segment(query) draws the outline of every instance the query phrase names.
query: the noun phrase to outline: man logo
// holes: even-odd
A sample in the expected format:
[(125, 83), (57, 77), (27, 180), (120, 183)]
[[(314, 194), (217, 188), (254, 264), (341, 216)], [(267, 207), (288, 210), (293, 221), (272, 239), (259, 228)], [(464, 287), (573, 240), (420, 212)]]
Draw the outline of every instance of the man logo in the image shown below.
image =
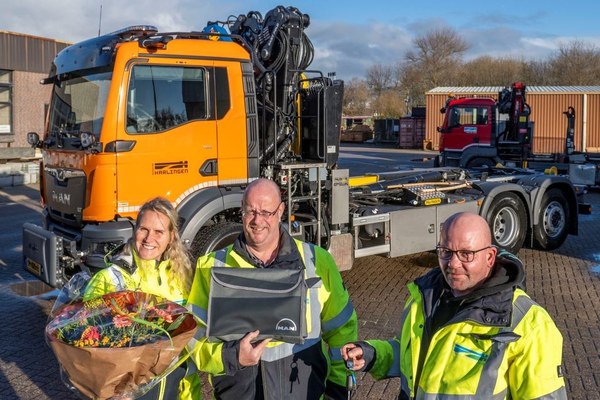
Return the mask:
[(297, 328), (295, 322), (288, 318), (284, 318), (279, 321), (276, 325), (275, 330), (278, 331), (297, 331)]

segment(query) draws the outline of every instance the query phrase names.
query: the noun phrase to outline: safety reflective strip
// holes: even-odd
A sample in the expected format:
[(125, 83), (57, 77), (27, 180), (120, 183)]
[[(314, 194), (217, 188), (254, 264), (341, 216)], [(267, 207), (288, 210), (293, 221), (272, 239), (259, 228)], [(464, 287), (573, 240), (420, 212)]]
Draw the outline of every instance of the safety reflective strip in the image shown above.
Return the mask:
[(400, 374), (400, 378), (401, 386), (400, 391), (406, 394), (406, 398), (410, 398), (410, 388), (408, 380), (406, 376), (403, 375), (405, 374)]
[[(440, 394), (419, 394), (414, 398), (417, 400), (481, 400), (482, 398), (475, 395), (462, 395)], [(488, 400), (502, 400), (506, 398), (506, 390), (498, 394), (484, 399)]]
[(344, 308), (337, 316), (330, 320), (322, 323), (322, 332), (325, 333), (335, 329), (342, 326), (350, 319), (353, 314), (354, 308), (352, 302), (349, 300)]
[[(202, 189), (207, 188), (220, 186), (243, 185), (251, 182), (258, 178), (249, 178), (247, 179), (241, 179), (221, 180), (218, 182), (214, 180), (205, 182), (190, 187), (181, 194), (172, 204), (175, 208), (182, 202), (190, 195)], [(137, 205), (131, 206), (127, 203), (118, 203), (118, 212), (135, 212), (139, 211), (142, 205)]]
[(225, 248), (218, 250), (215, 252), (214, 261), (214, 267), (226, 267), (226, 260), (229, 248)]
[(387, 372), (387, 377), (396, 377), (401, 376), (400, 365), (400, 345), (398, 341), (393, 339), (387, 341), (391, 345), (393, 352), (393, 360), (398, 360), (398, 362), (393, 362), (390, 368)]
[[(322, 329), (321, 324), (321, 319), (320, 315), (321, 311), (321, 306), (318, 295), (319, 291), (319, 287), (309, 288), (309, 301), (311, 320), (311, 330), (308, 334), (307, 339), (313, 339), (320, 338)], [(315, 250), (314, 246), (306, 242), (302, 242), (303, 252), (303, 260), (305, 267), (306, 278), (309, 279), (317, 277), (316, 271)]]
[[(206, 337), (206, 327), (202, 325), (199, 325), (195, 333), (193, 338), (188, 342), (187, 347), (190, 352), (192, 352), (198, 342)], [(196, 305), (191, 303), (187, 303), (187, 308), (196, 316), (203, 322), (206, 323), (207, 319), (207, 310)]]
[(205, 322), (207, 321), (208, 311), (205, 309), (194, 304), (190, 304), (192, 305), (188, 307), (192, 312), (195, 315), (202, 321)]
[(565, 387), (563, 386), (555, 391), (546, 395), (537, 398), (536, 400), (567, 400), (567, 396)]
[[(492, 338), (493, 342), (491, 350), (487, 361), (483, 367), (479, 381), (478, 387), (476, 393), (476, 397), (481, 398), (493, 398), (493, 391), (498, 379), (499, 370), (504, 358), (509, 343), (517, 340), (518, 336), (514, 335), (512, 339), (504, 340), (495, 340)], [(528, 296), (519, 296), (513, 303), (512, 321), (510, 326), (500, 329), (498, 336), (502, 338), (506, 338), (502, 334), (512, 333), (527, 313), (535, 303)]]
[(339, 361), (343, 360), (341, 352), (341, 347), (330, 347), (329, 350), (329, 356), (331, 361)]
[(112, 266), (108, 268), (108, 273), (115, 288), (114, 292), (115, 291), (122, 291), (127, 289), (124, 277), (121, 271), (116, 268), (117, 267)]
[(526, 296), (520, 296), (513, 302), (513, 312), (511, 326), (500, 329), (497, 335), (500, 340), (495, 340), (492, 336), (493, 343), (489, 357), (482, 370), (477, 390), (474, 395), (456, 395), (433, 393), (424, 393), (419, 389), (416, 398), (418, 400), (472, 400), (485, 399), (498, 400), (505, 399), (507, 394), (506, 389), (497, 394), (493, 394), (494, 388), (497, 382), (499, 369), (501, 365), (508, 345), (520, 337), (517, 335), (510, 335), (535, 303), (533, 300)]
[[(389, 377), (393, 377), (402, 376), (400, 369), (401, 358), (400, 351), (400, 345), (399, 345), (401, 338), (399, 335), (395, 340), (390, 340), (388, 341), (392, 346), (394, 352), (393, 359), (397, 362), (393, 362), (386, 374)], [(409, 314), (412, 302), (405, 307), (401, 315), (400, 322), (400, 326), (403, 326)], [(408, 388), (408, 382), (407, 385)]]

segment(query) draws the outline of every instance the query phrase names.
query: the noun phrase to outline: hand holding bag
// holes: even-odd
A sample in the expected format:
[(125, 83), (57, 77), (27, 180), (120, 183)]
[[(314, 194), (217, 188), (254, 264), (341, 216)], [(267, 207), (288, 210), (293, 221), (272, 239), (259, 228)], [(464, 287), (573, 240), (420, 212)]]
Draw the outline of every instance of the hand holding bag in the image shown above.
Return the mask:
[(258, 339), (270, 338), (291, 343), (302, 343), (306, 337), (306, 304), (307, 284), (304, 277), (304, 269), (274, 269), (214, 267), (211, 272), (211, 285), (208, 309), (208, 322), (207, 335), (209, 339), (227, 341), (240, 339), (248, 333), (258, 329), (260, 333)]

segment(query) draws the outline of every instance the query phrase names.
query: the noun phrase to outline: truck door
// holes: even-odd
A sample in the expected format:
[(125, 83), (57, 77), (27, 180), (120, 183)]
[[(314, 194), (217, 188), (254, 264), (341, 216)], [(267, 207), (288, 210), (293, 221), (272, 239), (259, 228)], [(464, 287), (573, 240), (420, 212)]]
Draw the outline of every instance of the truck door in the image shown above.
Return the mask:
[(126, 140), (118, 141), (121, 148), (117, 153), (117, 187), (118, 211), (120, 215), (132, 216), (144, 202), (155, 196), (164, 196), (173, 202), (179, 202), (188, 194), (199, 189), (217, 184), (216, 158), (217, 154), (216, 102), (211, 97), (210, 85), (215, 71), (211, 61), (198, 64), (187, 62), (183, 65), (164, 65), (158, 60), (144, 63), (134, 64), (124, 76), (124, 89), (120, 108), (123, 133), (119, 135)]
[(489, 108), (469, 105), (461, 105), (450, 108), (447, 112), (447, 126), (443, 131), (441, 136), (442, 144), (439, 146), (444, 150), (450, 151), (455, 150), (461, 150), (471, 146), (490, 146), (492, 129)]

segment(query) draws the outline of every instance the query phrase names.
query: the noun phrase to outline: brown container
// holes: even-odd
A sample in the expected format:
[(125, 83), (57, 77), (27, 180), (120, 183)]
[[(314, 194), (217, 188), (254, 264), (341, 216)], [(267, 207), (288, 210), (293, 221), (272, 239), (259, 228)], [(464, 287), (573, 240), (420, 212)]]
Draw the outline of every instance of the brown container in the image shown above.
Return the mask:
[(400, 119), (399, 138), (398, 147), (407, 149), (418, 148), (422, 146), (424, 136), (425, 118), (419, 117), (404, 117)]

